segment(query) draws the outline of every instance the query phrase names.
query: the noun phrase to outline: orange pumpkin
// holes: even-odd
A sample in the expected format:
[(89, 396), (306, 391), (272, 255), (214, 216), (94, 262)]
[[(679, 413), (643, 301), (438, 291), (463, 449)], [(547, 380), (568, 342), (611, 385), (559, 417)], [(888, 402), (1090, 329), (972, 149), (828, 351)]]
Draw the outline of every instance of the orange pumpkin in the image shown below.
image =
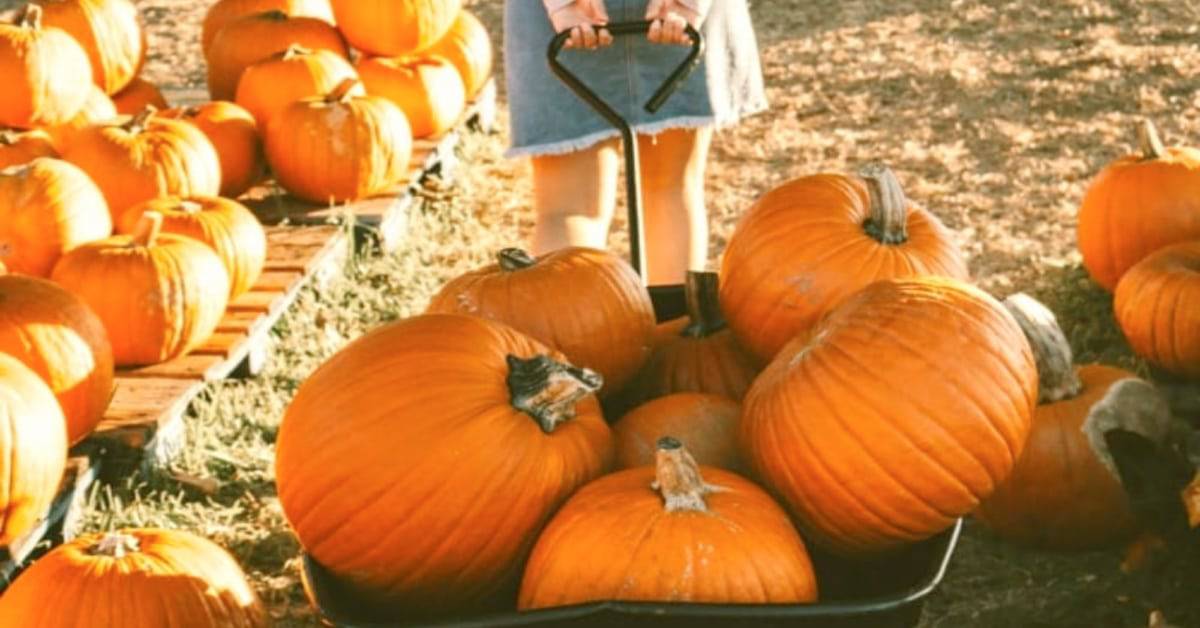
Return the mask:
[(455, 66), (463, 80), (468, 98), (473, 98), (478, 94), (491, 76), (494, 60), (494, 50), (488, 30), (474, 14), (464, 8), (459, 14), (449, 31), (433, 46), (424, 53), (430, 56), (440, 56), (447, 59)]
[(209, 339), (224, 313), (230, 291), (230, 280), (221, 260), (211, 248), (191, 238), (161, 233), (162, 215), (148, 211), (134, 236), (118, 236), (81, 246), (64, 255), (54, 269), (51, 278), (78, 296), (93, 309), (103, 322), (112, 345), (115, 363), (119, 366), (137, 366), (159, 363), (182, 355)]
[(170, 105), (157, 86), (139, 77), (135, 77), (122, 91), (113, 96), (113, 102), (117, 112), (122, 115), (136, 115), (150, 105), (159, 110), (169, 109)]
[(55, 146), (60, 150), (69, 144), (78, 130), (116, 118), (118, 114), (116, 106), (110, 97), (99, 87), (92, 85), (89, 89), (89, 96), (84, 106), (75, 117), (66, 123), (43, 129), (50, 135)]
[(4, 78), (5, 89), (0, 93), (0, 126), (23, 128), (63, 124), (72, 119), (84, 105), (88, 97), (89, 83), (79, 78), (92, 76), (92, 71), (86, 52), (69, 34), (58, 28), (42, 27), (43, 11), (39, 5), (29, 4), (13, 24), (0, 24), (0, 77)]
[(635, 408), (615, 423), (613, 429), (617, 444), (617, 468), (629, 468), (654, 464), (656, 443), (664, 436), (671, 436), (680, 440), (701, 464), (739, 472), (743, 467), (737, 441), (737, 429), (741, 406), (736, 401), (716, 395), (699, 393), (679, 393), (660, 397)]
[(212, 144), (203, 133), (191, 124), (157, 115), (153, 108), (147, 108), (137, 115), (118, 119), (77, 131), (62, 156), (87, 172), (103, 192), (114, 221), (119, 222), (122, 212), (144, 201), (162, 196), (216, 196), (220, 193), (221, 177), (220, 160)]
[[(236, 102), (254, 116), (261, 130), (265, 130), (269, 119), (292, 102), (306, 98), (317, 97), (330, 93), (345, 80), (358, 78), (358, 74), (346, 59), (326, 50), (310, 50), (294, 44), (283, 52), (250, 66), (243, 72), (236, 91)], [(365, 91), (360, 84), (352, 95), (357, 96), (365, 95)]]
[(929, 277), (875, 282), (844, 303), (809, 332), (791, 341), (761, 374), (744, 399), (740, 430), (741, 450), (755, 472), (787, 504), (808, 539), (841, 554), (858, 556), (885, 552), (933, 536), (976, 508), (1010, 473), (1025, 444), (1036, 403), (1038, 380), (1033, 354), (1018, 324), (1002, 305), (983, 292), (957, 280)]
[(145, 212), (150, 211), (163, 215), (162, 232), (190, 237), (211, 246), (221, 259), (231, 280), (231, 300), (250, 290), (260, 277), (265, 263), (267, 243), (264, 229), (253, 213), (238, 202), (218, 197), (161, 197), (139, 205), (124, 214), (117, 228), (119, 233), (134, 233)]
[(472, 316), (424, 315), (383, 326), (352, 342), (303, 382), (279, 427), (275, 468), (278, 494), (286, 516), (305, 550), (368, 601), (394, 608), (408, 616), (479, 608), (500, 597), (510, 603), (533, 540), (553, 512), (575, 489), (606, 471), (612, 463), (612, 439), (593, 394), (600, 384), (597, 374), (559, 362), (563, 357), (505, 325)]
[(375, 57), (360, 60), (355, 66), (369, 94), (386, 98), (398, 106), (408, 118), (414, 138), (424, 138), (441, 136), (453, 127), (462, 115), (466, 105), (466, 94), (462, 79), (453, 65), (446, 59), (439, 57), (413, 56), (396, 58)]
[(20, 131), (7, 129), (0, 129), (0, 169), (27, 163), (38, 157), (49, 157), (53, 158), (58, 156), (50, 136), (43, 130)]
[(91, 433), (107, 408), (113, 393), (114, 366), (111, 347), (102, 322), (80, 299), (48, 280), (18, 275), (0, 275), (0, 352), (15, 357), (40, 376), (56, 396), (66, 420), (68, 444), (75, 444)]
[(0, 258), (12, 272), (44, 277), (49, 275), (54, 265), (62, 254), (82, 244), (110, 236), (113, 227), (103, 195), (87, 175), (72, 164), (54, 158), (37, 158), (27, 163), (0, 170)]
[(1134, 352), (1163, 369), (1190, 379), (1200, 379), (1200, 240), (1168, 246), (1144, 258), (1128, 270), (1117, 285), (1114, 302), (1114, 309), (1118, 322)]
[(894, 174), (886, 168), (874, 165), (863, 170), (862, 178), (825, 174), (803, 177), (776, 188), (757, 201), (739, 222), (728, 244), (722, 260), (720, 302), (731, 329), (744, 346), (763, 360), (770, 360), (784, 344), (813, 325), (840, 302), (875, 280), (924, 275), (940, 275), (965, 280), (968, 276), (967, 266), (947, 231), (935, 216), (908, 203)]
[(1078, 212), (1077, 238), (1084, 265), (1093, 279), (1107, 290), (1113, 291), (1126, 271), (1146, 256), (1170, 244), (1200, 239), (1200, 150), (1189, 147), (1164, 147), (1152, 123), (1144, 120), (1139, 127), (1140, 151), (1121, 158), (1104, 168), (1090, 184)]
[[(59, 546), (38, 560), (15, 581), (0, 599), (0, 624), (8, 626), (37, 626), (41, 628), (65, 628), (82, 626), (134, 628), (180, 626), (195, 628), (266, 628), (271, 620), (233, 556), (210, 541), (188, 532), (142, 528), (84, 535)], [(47, 603), (48, 592), (70, 590), (73, 594), (54, 603)], [(127, 597), (111, 594), (115, 591), (137, 592)]]
[(400, 56), (419, 52), (431, 46), (443, 37), (453, 24), (462, 8), (462, 0), (330, 0), (339, 27), (352, 46), (370, 55), (381, 56)]
[(145, 60), (147, 52), (136, 5), (130, 0), (33, 0), (43, 8), (43, 21), (46, 26), (60, 28), (76, 39), (88, 56), (92, 71), (93, 82), (107, 94), (118, 93), (138, 74)]
[(347, 79), (327, 95), (294, 102), (270, 119), (264, 140), (268, 162), (279, 183), (291, 194), (314, 203), (341, 202), (364, 198), (385, 191), (404, 180), (412, 152), (412, 137), (405, 115), (389, 101), (376, 97), (355, 95), (362, 88), (358, 79)]
[(1051, 311), (1025, 294), (1015, 294), (1004, 301), (1024, 330), (1034, 350), (1039, 373), (1039, 402), (1028, 441), (1010, 477), (979, 507), (975, 517), (1003, 539), (1035, 547), (1059, 550), (1099, 549), (1132, 540), (1140, 526), (1107, 448), (1103, 432), (1118, 426), (1163, 443), (1171, 423), (1170, 407), (1151, 385), (1125, 370), (1096, 364), (1074, 367), (1071, 350)]
[(634, 272), (625, 261), (610, 252), (571, 246), (534, 259), (520, 249), (504, 249), (499, 254), (497, 263), (465, 274), (449, 282), (432, 298), (427, 312), (470, 314), (504, 322), (565, 354), (571, 362), (595, 370), (604, 377), (606, 394), (618, 393), (639, 370), (648, 356), (655, 319), (650, 297)]
[(556, 514), (538, 540), (525, 570), (517, 607), (523, 610), (605, 601), (644, 601), (738, 604), (796, 604), (816, 601), (818, 592), (815, 572), (804, 544), (781, 507), (761, 488), (734, 474), (713, 467), (701, 467), (678, 440), (668, 437), (658, 440), (655, 465), (621, 471), (596, 480), (579, 490)]
[(278, 10), (292, 16), (317, 18), (333, 24), (334, 20), (329, 0), (219, 0), (210, 6), (206, 13), (202, 26), (201, 41), (203, 54), (207, 55), (213, 41), (222, 28), (238, 18), (274, 10)]
[[(0, 428), (5, 436), (0, 442), (0, 471), (5, 479), (5, 490), (0, 498), (0, 547), (7, 547), (31, 531), (46, 514), (56, 493), (65, 470), (67, 452), (66, 421), (53, 393), (38, 375), (12, 356), (0, 352)], [(4, 625), (30, 625), (5, 623)]]
[(250, 113), (236, 104), (225, 101), (215, 101), (196, 106), (164, 111), (162, 115), (167, 118), (187, 120), (202, 131), (215, 148), (221, 164), (221, 196), (236, 198), (248, 190), (263, 177), (266, 166), (256, 121)]
[(248, 67), (296, 44), (312, 49), (328, 50), (348, 59), (348, 49), (338, 30), (323, 20), (309, 17), (293, 17), (277, 9), (236, 19), (223, 28), (217, 35), (207, 53), (207, 82), (212, 100), (232, 100), (235, 96), (238, 83), (244, 70)]

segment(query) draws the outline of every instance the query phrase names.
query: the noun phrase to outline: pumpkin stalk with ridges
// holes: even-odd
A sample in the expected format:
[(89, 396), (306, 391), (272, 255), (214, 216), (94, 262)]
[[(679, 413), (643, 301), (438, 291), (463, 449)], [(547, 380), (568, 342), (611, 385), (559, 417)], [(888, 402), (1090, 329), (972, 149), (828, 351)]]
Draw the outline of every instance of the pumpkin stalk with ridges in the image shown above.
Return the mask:
[(576, 404), (585, 396), (596, 393), (603, 384), (602, 378), (595, 372), (559, 362), (545, 355), (540, 355), (526, 360), (510, 354), (507, 358), (509, 369), (507, 380), (512, 405), (535, 419), (546, 434), (552, 434), (558, 425), (574, 417)]

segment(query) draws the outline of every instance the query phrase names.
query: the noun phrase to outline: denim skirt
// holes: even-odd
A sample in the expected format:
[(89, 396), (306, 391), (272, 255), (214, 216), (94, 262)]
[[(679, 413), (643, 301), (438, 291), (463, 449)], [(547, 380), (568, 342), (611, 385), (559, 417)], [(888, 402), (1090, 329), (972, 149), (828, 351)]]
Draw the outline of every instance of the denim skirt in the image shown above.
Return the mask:
[[(735, 123), (742, 118), (767, 109), (758, 49), (746, 0), (715, 0), (701, 29), (707, 45), (700, 64), (668, 102), (654, 114), (647, 113), (642, 106), (686, 57), (689, 49), (683, 46), (650, 44), (644, 34), (619, 36), (611, 46), (596, 50), (563, 50), (559, 60), (628, 120), (639, 134), (651, 135), (673, 128), (723, 127)], [(546, 53), (554, 32), (541, 0), (505, 0), (504, 51), (511, 134), (508, 157), (561, 154), (583, 149), (620, 134), (617, 130), (566, 87), (549, 69)], [(648, 0), (604, 0), (612, 22), (643, 20)]]

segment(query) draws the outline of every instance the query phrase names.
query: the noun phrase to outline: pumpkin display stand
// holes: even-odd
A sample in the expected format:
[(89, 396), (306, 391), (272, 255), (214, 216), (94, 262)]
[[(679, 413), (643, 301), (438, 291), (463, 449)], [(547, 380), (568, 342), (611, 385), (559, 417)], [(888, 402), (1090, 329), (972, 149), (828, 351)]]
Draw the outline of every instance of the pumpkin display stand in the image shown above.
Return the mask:
[(25, 566), (31, 562), (47, 545), (54, 546), (71, 539), (75, 536), (85, 507), (86, 496), (98, 473), (100, 465), (87, 456), (73, 455), (68, 458), (65, 472), (48, 511), (35, 527), (18, 540), (7, 547), (0, 547), (0, 592), (8, 587)]

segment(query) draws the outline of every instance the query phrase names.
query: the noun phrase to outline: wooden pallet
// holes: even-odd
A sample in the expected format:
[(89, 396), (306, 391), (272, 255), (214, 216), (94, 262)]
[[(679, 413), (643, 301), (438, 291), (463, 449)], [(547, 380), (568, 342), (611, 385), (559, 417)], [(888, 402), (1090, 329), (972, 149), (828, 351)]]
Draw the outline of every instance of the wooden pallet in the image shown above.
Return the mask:
[(73, 456), (68, 459), (67, 466), (56, 496), (47, 514), (34, 529), (6, 548), (0, 548), (0, 591), (8, 587), (36, 551), (43, 546), (54, 546), (72, 539), (77, 533), (87, 491), (98, 475), (99, 464), (86, 456)]

